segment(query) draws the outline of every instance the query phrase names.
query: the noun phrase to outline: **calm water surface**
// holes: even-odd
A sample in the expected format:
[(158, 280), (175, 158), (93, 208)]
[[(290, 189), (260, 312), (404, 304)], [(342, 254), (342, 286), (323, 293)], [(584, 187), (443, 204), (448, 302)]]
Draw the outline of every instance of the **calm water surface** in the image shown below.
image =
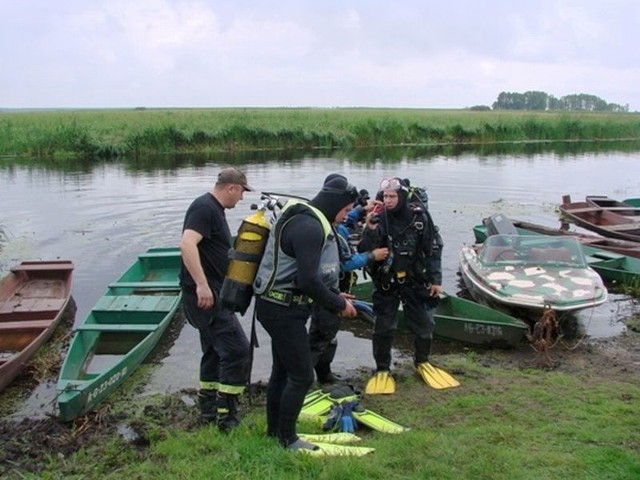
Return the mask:
[[(89, 168), (57, 170), (42, 166), (9, 166), (0, 162), (0, 234), (3, 241), (0, 257), (0, 273), (4, 274), (13, 264), (26, 259), (66, 258), (75, 263), (73, 295), (77, 308), (75, 322), (81, 322), (111, 282), (143, 251), (152, 246), (175, 246), (179, 241), (184, 212), (194, 197), (210, 189), (223, 162), (192, 161), (187, 158), (166, 167), (153, 167), (153, 162), (146, 162), (144, 170), (122, 163), (100, 164)], [(473, 242), (472, 227), (489, 215), (501, 211), (512, 217), (552, 226), (558, 225), (556, 208), (565, 193), (580, 201), (588, 194), (608, 195), (619, 199), (640, 196), (640, 151), (562, 155), (551, 152), (528, 155), (482, 155), (469, 153), (456, 156), (434, 156), (387, 161), (381, 156), (366, 164), (346, 156), (301, 158), (268, 162), (235, 164), (246, 171), (251, 186), (261, 190), (313, 197), (329, 172), (341, 172), (358, 187), (374, 192), (381, 178), (392, 176), (409, 177), (414, 185), (426, 186), (429, 194), (429, 207), (445, 241), (443, 260), (445, 290), (453, 295), (458, 291), (457, 254), (463, 244)], [(169, 392), (198, 385), (199, 346), (196, 331), (178, 318), (166, 342), (164, 355), (145, 388), (147, 392)], [(589, 337), (604, 337), (619, 334), (624, 328), (620, 320), (634, 312), (636, 303), (621, 295), (613, 295), (605, 305), (581, 314), (580, 320)], [(367, 327), (348, 321), (345, 330), (340, 333), (335, 368), (337, 372), (373, 366)], [(52, 382), (39, 385), (21, 415), (53, 411), (55, 386)], [(270, 367), (269, 337), (258, 327), (260, 346), (255, 353), (252, 381), (267, 380)], [(249, 193), (227, 216), (233, 233), (250, 211), (250, 203), (259, 201), (259, 193)], [(248, 333), (251, 321), (249, 311), (243, 321)]]

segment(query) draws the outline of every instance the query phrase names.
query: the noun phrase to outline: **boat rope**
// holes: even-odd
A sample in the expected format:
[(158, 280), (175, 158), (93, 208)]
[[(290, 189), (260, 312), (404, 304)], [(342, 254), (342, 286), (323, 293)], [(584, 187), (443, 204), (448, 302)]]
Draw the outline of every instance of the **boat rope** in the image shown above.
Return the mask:
[(529, 340), (532, 347), (535, 351), (539, 353), (541, 358), (544, 358), (546, 364), (550, 366), (553, 362), (549, 354), (550, 350), (554, 348), (561, 339), (563, 335), (560, 326), (556, 313), (549, 305), (545, 305), (541, 318), (535, 323), (529, 336)]

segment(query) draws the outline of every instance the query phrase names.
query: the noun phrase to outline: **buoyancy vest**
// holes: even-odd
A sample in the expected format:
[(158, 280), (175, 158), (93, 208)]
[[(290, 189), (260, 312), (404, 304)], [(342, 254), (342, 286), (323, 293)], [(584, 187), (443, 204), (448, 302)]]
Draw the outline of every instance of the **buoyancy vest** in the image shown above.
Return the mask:
[(437, 250), (442, 248), (443, 244), (442, 239), (428, 212), (421, 209), (412, 209), (414, 213), (412, 220), (403, 230), (392, 235), (387, 235), (390, 257), (377, 268), (372, 274), (373, 280), (382, 283), (388, 283), (393, 279), (400, 281), (411, 279), (421, 282), (428, 276), (427, 267), (427, 257), (431, 257)]
[[(293, 199), (286, 203), (280, 216), (270, 233), (262, 260), (258, 269), (253, 286), (255, 294), (267, 298), (275, 298), (268, 294), (272, 291), (279, 292), (295, 292), (299, 288), (296, 282), (297, 274), (297, 263), (295, 258), (288, 255), (282, 250), (280, 239), (283, 228), (298, 214), (309, 214), (317, 219), (322, 225), (324, 236), (324, 241), (321, 253), (319, 267), (323, 284), (329, 288), (337, 289), (339, 280), (339, 267), (340, 261), (336, 237), (330, 224), (322, 212), (313, 206), (301, 201)], [(304, 206), (302, 210), (296, 208), (296, 213), (291, 213), (292, 208), (297, 205)]]

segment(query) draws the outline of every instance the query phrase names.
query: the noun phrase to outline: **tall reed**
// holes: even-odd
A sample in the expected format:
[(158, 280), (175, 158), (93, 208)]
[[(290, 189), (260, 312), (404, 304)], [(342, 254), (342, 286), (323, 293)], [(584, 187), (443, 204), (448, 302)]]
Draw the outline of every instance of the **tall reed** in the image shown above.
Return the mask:
[(353, 148), (508, 142), (524, 142), (630, 140), (640, 139), (640, 115), (616, 113), (580, 113), (447, 110), (413, 109), (189, 109), (17, 111), (0, 113), (0, 156), (52, 157), (59, 156), (106, 159), (152, 153), (300, 149), (349, 149)]

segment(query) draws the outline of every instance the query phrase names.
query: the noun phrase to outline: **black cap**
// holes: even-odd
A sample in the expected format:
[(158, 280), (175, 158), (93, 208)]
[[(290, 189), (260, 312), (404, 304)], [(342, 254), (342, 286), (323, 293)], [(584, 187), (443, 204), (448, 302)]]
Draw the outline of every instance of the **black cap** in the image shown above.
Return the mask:
[(338, 212), (348, 205), (352, 205), (358, 196), (358, 190), (348, 182), (347, 178), (337, 173), (332, 173), (326, 178), (321, 190), (311, 201), (312, 204), (322, 211), (330, 222), (333, 222)]

